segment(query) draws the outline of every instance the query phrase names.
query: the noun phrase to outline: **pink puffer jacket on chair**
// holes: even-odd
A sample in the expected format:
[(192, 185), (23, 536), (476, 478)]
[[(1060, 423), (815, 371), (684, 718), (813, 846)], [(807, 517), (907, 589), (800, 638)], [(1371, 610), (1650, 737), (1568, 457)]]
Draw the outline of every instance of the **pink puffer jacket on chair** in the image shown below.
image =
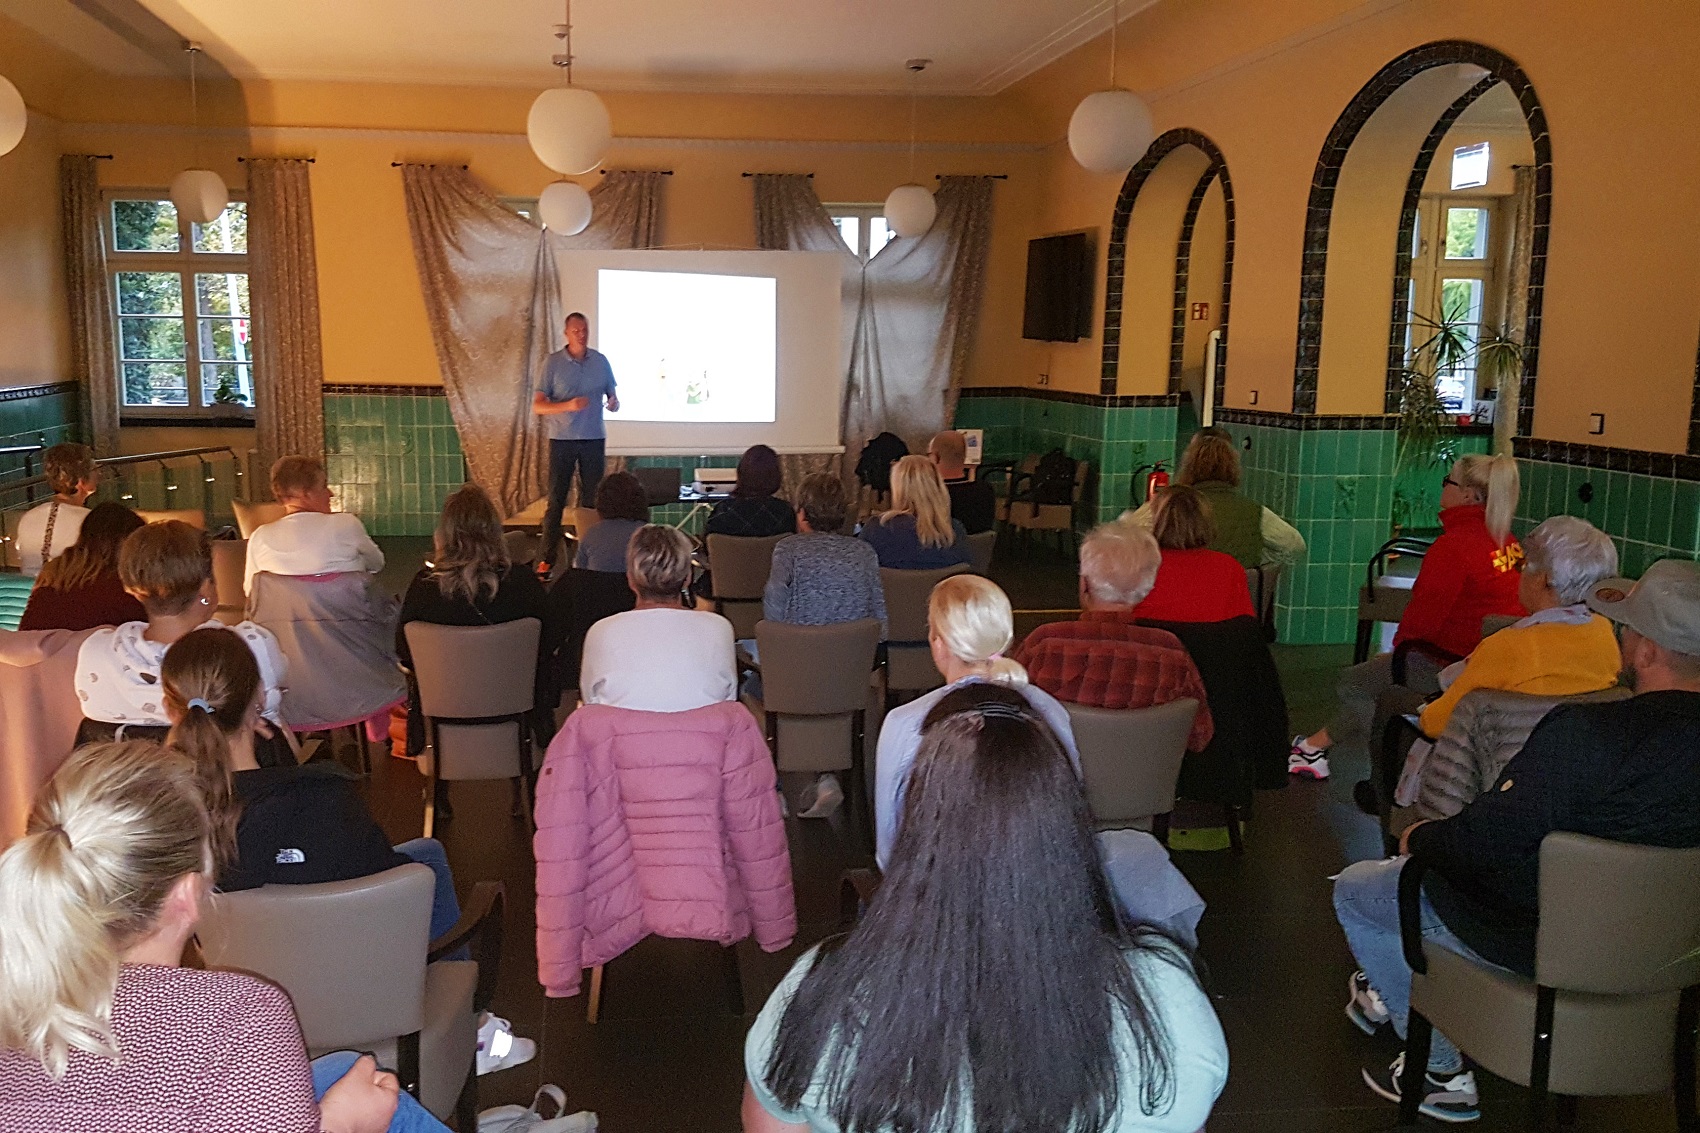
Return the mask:
[(583, 969), (606, 963), (650, 934), (731, 943), (753, 934), (765, 952), (789, 946), (797, 928), (789, 855), (772, 760), (757, 722), (741, 704), (729, 702), (680, 713), (654, 713), (592, 705), (575, 710), (550, 745), (537, 788), (535, 849), (539, 980), (551, 998), (578, 994)]

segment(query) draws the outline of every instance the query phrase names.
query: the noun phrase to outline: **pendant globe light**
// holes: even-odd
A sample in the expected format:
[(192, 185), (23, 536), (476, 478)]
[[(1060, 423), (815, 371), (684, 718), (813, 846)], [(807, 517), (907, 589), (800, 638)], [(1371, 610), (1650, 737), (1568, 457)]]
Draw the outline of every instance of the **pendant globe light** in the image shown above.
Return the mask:
[(27, 111), (20, 92), (9, 80), (0, 75), (0, 155), (7, 154), (21, 142), (27, 125)]
[(538, 203), (538, 216), (549, 230), (563, 236), (573, 236), (582, 233), (592, 220), (593, 204), (588, 192), (575, 182), (563, 180), (548, 185), (541, 193)]
[[(921, 237), (930, 229), (936, 217), (937, 209), (935, 198), (929, 189), (915, 181), (915, 160), (917, 96), (913, 80), (911, 84), (911, 115), (909, 149), (909, 182), (892, 190), (884, 203), (884, 213), (888, 225), (898, 237)], [(928, 59), (911, 59), (905, 64), (911, 75), (918, 75), (932, 61)]]
[(1119, 4), (1112, 0), (1112, 23), (1110, 41), (1110, 88), (1086, 96), (1073, 112), (1068, 131), (1068, 143), (1075, 160), (1086, 169), (1100, 173), (1120, 173), (1129, 169), (1140, 159), (1155, 137), (1153, 118), (1144, 100), (1134, 92), (1117, 87), (1116, 80), (1117, 33), (1119, 25)]
[[(222, 214), (229, 201), (228, 189), (220, 174), (207, 169), (193, 168), (179, 173), (171, 182), (169, 193), (180, 217), (194, 224), (210, 224)], [(198, 163), (200, 155), (196, 58), (203, 49), (199, 43), (190, 42), (185, 44), (189, 59), (194, 137), (192, 144), (193, 157)]]
[(572, 85), (572, 63), (570, 0), (566, 0), (564, 23), (555, 26), (555, 37), (563, 43), (563, 50), (552, 57), (552, 63), (563, 71), (565, 85), (540, 93), (528, 113), (527, 134), (532, 149), (542, 163), (556, 172), (574, 176), (590, 172), (601, 163), (612, 140), (611, 121), (605, 105), (595, 93)]

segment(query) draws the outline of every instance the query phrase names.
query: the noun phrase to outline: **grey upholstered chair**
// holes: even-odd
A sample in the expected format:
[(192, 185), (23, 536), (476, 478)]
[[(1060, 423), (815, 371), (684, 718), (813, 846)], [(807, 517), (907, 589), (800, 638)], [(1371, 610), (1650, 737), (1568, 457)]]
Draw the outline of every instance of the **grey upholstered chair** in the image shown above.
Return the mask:
[(246, 606), (244, 581), (247, 547), (247, 538), (237, 540), (217, 539), (211, 541), (213, 573), (217, 595), (216, 618), (227, 624), (236, 624), (244, 619)]
[(888, 620), (887, 667), (886, 685), (888, 702), (898, 693), (922, 693), (941, 686), (945, 681), (932, 660), (928, 638), (928, 605), (933, 588), (946, 577), (972, 572), (967, 564), (932, 570), (906, 570), (882, 568), (880, 572)]
[(520, 812), (530, 821), (531, 807), (526, 793), (533, 768), (529, 716), (535, 704), (536, 665), (541, 623), (537, 618), (526, 618), (488, 626), (447, 626), (418, 621), (408, 622), (405, 628), (426, 727), (430, 759), (423, 835), (430, 837), (434, 828), (437, 781), (512, 779)]
[(762, 598), (770, 572), (774, 545), (785, 536), (752, 537), (709, 534), (706, 539), (713, 590), (712, 600), (718, 612), (732, 622), (735, 638), (742, 640), (754, 637), (756, 623), (762, 619)]
[(1568, 832), (1547, 835), (1539, 857), (1539, 919), (1533, 980), (1424, 944), (1420, 929), (1421, 859), (1408, 862), (1400, 877), (1400, 911), (1405, 955), (1414, 971), (1400, 1125), (1415, 1126), (1433, 1028), (1438, 1028), (1475, 1062), (1494, 1074), (1530, 1088), (1531, 1128), (1546, 1128), (1550, 1094), (1559, 1095), (1562, 1115), (1573, 1118), (1576, 1097), (1661, 1093), (1674, 1086), (1679, 1129), (1686, 1133), (1700, 1129), (1696, 1108), (1696, 1025), (1700, 1018), (1700, 850), (1630, 845)]
[(1169, 817), (1174, 808), (1176, 788), (1190, 733), (1200, 704), (1195, 699), (1185, 698), (1146, 708), (1117, 710), (1066, 704), (1079, 755), (1088, 800), (1097, 829), (1137, 828), (1150, 830), (1159, 841), (1167, 843)]
[(996, 539), (996, 528), (987, 531), (968, 535), (967, 540), (970, 557), (970, 565), (975, 573), (983, 575), (988, 573), (994, 556)]

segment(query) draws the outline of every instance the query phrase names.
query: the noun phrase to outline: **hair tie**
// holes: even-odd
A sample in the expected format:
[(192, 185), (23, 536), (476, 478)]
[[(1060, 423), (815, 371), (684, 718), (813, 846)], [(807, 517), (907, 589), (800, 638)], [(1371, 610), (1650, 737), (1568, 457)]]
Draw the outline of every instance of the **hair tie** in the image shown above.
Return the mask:
[(994, 663), (1004, 659), (1004, 654), (1000, 651), (993, 654), (988, 658), (988, 662)]
[(54, 833), (63, 839), (68, 848), (75, 849), (68, 833), (62, 825), (57, 823), (51, 825), (46, 828), (45, 832), (50, 833)]
[(1025, 720), (1029, 717), (1020, 707), (1000, 701), (987, 701), (976, 704), (972, 710), (984, 718), (989, 719), (993, 718), (1019, 720)]
[(193, 710), (197, 709), (209, 715), (213, 713), (213, 708), (204, 698), (196, 697), (187, 701), (186, 710)]

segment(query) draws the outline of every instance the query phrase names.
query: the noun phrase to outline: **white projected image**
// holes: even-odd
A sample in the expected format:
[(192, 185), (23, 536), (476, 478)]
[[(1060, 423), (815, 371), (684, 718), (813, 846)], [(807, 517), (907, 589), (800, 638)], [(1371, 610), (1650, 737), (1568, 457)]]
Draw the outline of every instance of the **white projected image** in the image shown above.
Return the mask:
[(598, 347), (608, 358), (617, 380), (620, 408), (616, 418), (627, 421), (714, 423), (774, 422), (776, 409), (777, 280), (772, 277), (607, 269), (598, 270)]

